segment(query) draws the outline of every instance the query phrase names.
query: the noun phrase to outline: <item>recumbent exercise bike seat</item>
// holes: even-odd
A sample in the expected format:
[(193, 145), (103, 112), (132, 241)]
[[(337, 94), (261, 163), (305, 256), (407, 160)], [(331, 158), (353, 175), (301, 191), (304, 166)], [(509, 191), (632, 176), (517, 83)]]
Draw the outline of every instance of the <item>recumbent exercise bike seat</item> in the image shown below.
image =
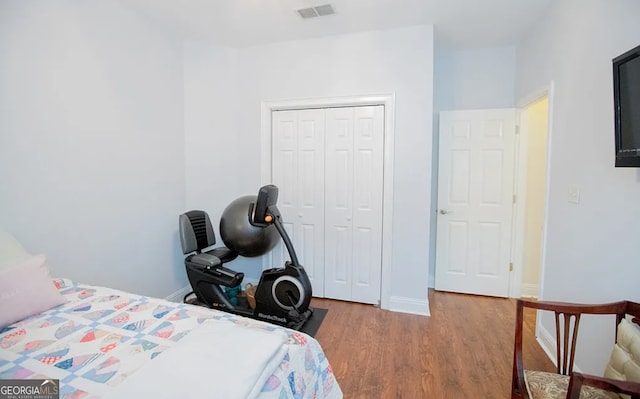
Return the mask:
[[(218, 247), (207, 250), (206, 249), (216, 244), (215, 235), (208, 214), (200, 210), (193, 210), (179, 216), (181, 245), (184, 254), (188, 255), (185, 261), (188, 277), (197, 298), (201, 301), (205, 300), (204, 292), (209, 288), (201, 284), (209, 280), (208, 276), (213, 277), (222, 284), (229, 287), (236, 287), (243, 281), (244, 274), (233, 271), (222, 266), (223, 264), (236, 258), (238, 254), (226, 247)], [(185, 299), (191, 294), (185, 295)]]

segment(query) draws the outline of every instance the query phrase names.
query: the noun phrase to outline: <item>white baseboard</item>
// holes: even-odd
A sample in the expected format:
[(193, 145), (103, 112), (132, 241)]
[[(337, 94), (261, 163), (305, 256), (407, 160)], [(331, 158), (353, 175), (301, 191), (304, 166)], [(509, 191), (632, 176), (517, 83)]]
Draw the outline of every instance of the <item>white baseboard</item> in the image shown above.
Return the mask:
[(421, 315), (430, 316), (429, 304), (427, 298), (422, 299), (402, 297), (395, 296), (391, 296), (389, 303), (389, 310), (398, 312)]
[(186, 295), (192, 291), (191, 286), (185, 286), (166, 297), (163, 299), (173, 302), (182, 302), (185, 295)]
[(540, 324), (539, 324), (537, 340), (540, 345), (551, 361), (557, 366), (556, 355), (556, 346), (555, 337), (547, 330)]
[(521, 297), (530, 298), (538, 298), (539, 290), (539, 285), (537, 284), (522, 284), (521, 289)]

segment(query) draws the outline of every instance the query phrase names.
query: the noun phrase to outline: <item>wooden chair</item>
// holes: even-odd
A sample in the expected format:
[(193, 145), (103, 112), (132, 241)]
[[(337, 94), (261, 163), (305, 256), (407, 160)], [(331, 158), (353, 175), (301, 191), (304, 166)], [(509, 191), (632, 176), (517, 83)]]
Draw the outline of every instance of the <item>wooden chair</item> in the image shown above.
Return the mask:
[[(640, 304), (628, 301), (596, 305), (522, 300), (518, 299), (516, 306), (516, 319), (512, 383), (512, 399), (528, 399), (561, 398), (574, 399), (583, 398), (604, 398), (609, 399), (629, 397), (620, 394), (630, 395), (632, 399), (640, 399), (640, 326)], [(580, 319), (583, 314), (596, 315), (616, 315), (616, 336), (610, 361), (605, 370), (605, 378), (573, 372), (574, 362)], [(523, 312), (525, 307), (554, 312), (555, 316), (557, 373), (549, 373), (540, 371), (524, 370), (523, 363)]]

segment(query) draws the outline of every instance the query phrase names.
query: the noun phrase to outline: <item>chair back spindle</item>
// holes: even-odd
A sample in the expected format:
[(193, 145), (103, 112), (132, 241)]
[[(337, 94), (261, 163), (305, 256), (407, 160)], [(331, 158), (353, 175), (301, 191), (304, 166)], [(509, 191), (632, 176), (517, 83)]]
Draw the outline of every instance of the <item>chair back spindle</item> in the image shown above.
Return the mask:
[[(556, 335), (556, 346), (557, 374), (570, 375), (573, 369), (580, 319), (580, 313), (570, 313), (555, 311)], [(562, 329), (559, 323), (562, 321)]]

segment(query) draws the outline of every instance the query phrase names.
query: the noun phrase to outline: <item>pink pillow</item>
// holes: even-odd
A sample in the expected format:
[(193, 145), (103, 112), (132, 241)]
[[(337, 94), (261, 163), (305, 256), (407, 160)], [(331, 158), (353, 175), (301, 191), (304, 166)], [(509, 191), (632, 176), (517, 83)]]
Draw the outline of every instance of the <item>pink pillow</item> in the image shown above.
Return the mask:
[(49, 270), (45, 255), (34, 255), (0, 272), (0, 328), (67, 302), (65, 297), (61, 295), (55, 287), (49, 274)]

